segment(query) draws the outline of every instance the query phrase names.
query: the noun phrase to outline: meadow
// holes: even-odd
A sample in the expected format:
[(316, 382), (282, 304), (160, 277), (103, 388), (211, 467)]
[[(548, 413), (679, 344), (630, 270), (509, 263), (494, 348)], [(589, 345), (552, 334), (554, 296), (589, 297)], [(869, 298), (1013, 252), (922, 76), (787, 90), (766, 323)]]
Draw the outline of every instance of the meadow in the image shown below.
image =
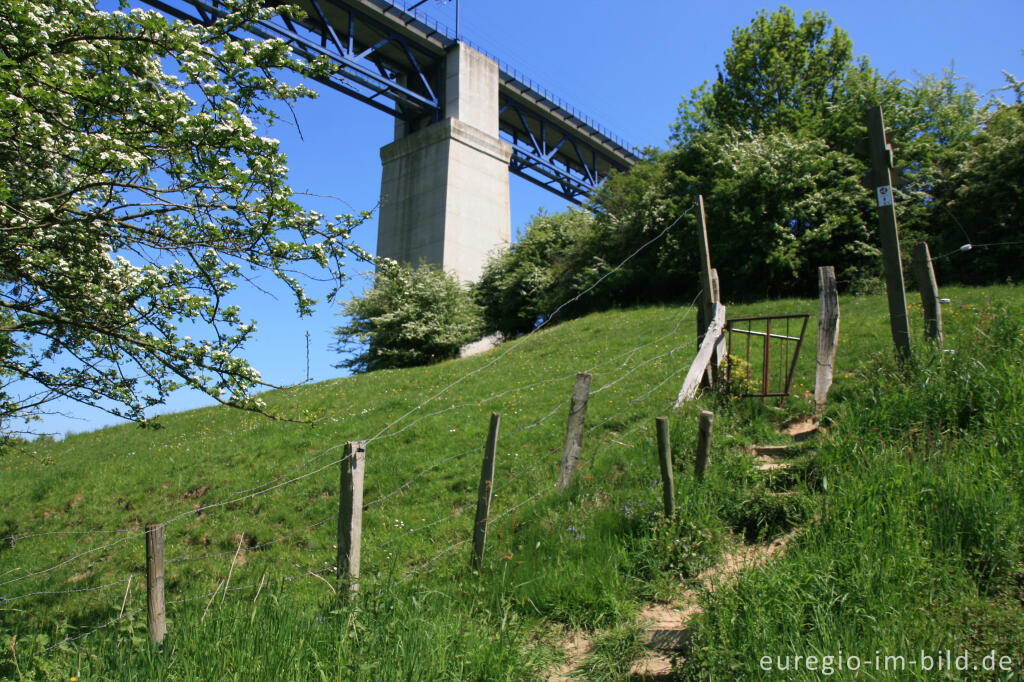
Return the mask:
[[(1024, 368), (1024, 297), (1015, 285), (945, 289), (945, 354), (916, 337), (914, 363), (898, 364), (893, 357), (884, 295), (844, 296), (834, 385), (819, 435), (792, 448), (787, 470), (760, 472), (749, 453), (754, 445), (790, 443), (783, 427), (813, 413), (817, 300), (784, 300), (729, 306), (729, 316), (811, 313), (791, 395), (783, 405), (710, 392), (675, 412), (670, 408), (695, 351), (695, 308), (664, 306), (611, 311), (552, 325), (478, 356), (414, 369), (380, 371), (266, 394), (270, 407), (314, 424), (288, 423), (221, 407), (167, 415), (157, 431), (128, 425), (10, 448), (0, 453), (0, 678), (69, 680), (544, 679), (566, 656), (562, 643), (571, 632), (587, 632), (594, 647), (573, 674), (586, 679), (625, 679), (643, 647), (637, 614), (645, 603), (671, 602), (734, 546), (762, 543), (798, 530), (785, 553), (721, 589), (702, 592), (689, 643), (673, 674), (682, 679), (821, 679), (822, 670), (763, 669), (763, 656), (909, 655), (950, 650), (1009, 657), (1018, 676), (1024, 661)], [(361, 580), (354, 598), (335, 584), (339, 466), (345, 441), (367, 440)], [(168, 636), (162, 650), (149, 643), (146, 630), (144, 525), (167, 523)], [(502, 414), (488, 544), (480, 571), (469, 568), (469, 545), (483, 448), (491, 412)], [(581, 468), (568, 491), (554, 489), (570, 396), (577, 371), (593, 374)], [(668, 415), (675, 454), (676, 516), (664, 519), (653, 418)], [(702, 481), (691, 470), (699, 413), (715, 412), (711, 467)], [(888, 672), (842, 669), (828, 675), (840, 679), (892, 679)], [(920, 304), (911, 292), (911, 329), (921, 331)], [(896, 678), (931, 679), (931, 672), (908, 666)], [(972, 678), (1009, 679), (1006, 670), (972, 672)]]

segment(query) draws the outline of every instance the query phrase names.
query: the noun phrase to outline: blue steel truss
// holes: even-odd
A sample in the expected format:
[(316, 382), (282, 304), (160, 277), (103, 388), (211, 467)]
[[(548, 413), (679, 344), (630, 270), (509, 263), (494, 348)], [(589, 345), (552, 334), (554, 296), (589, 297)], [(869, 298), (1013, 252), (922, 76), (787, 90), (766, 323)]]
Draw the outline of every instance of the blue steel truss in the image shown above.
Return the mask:
[(500, 122), (501, 136), (514, 147), (509, 170), (560, 196), (577, 203), (599, 185), (610, 170), (627, 170), (629, 166), (601, 151), (595, 146), (569, 131), (567, 127), (555, 124), (506, 94), (501, 97)]
[[(409, 133), (443, 119), (444, 56), (457, 41), (448, 28), (415, 15), (386, 0), (292, 0), (307, 13), (300, 19), (283, 14), (247, 27), (247, 31), (260, 38), (284, 40), (297, 56), (306, 59), (327, 58), (337, 68), (333, 74), (320, 82), (406, 122)], [(513, 146), (509, 171), (570, 201), (580, 204), (612, 170), (625, 171), (638, 160), (626, 145), (507, 66), (500, 65), (500, 137)], [(207, 25), (227, 14), (218, 0), (141, 0), (175, 18)]]
[[(442, 104), (439, 94), (443, 63), (436, 52), (418, 44), (383, 21), (352, 5), (335, 0), (300, 0), (297, 4), (307, 11), (307, 16), (300, 20), (283, 15), (248, 26), (247, 30), (255, 36), (266, 39), (279, 39), (288, 44), (296, 55), (307, 60), (325, 57), (338, 68), (324, 84), (399, 118), (414, 118), (431, 112), (439, 120)], [(179, 0), (173, 4), (165, 0), (142, 0), (148, 4), (176, 18), (207, 25), (227, 14), (224, 8), (217, 0)]]

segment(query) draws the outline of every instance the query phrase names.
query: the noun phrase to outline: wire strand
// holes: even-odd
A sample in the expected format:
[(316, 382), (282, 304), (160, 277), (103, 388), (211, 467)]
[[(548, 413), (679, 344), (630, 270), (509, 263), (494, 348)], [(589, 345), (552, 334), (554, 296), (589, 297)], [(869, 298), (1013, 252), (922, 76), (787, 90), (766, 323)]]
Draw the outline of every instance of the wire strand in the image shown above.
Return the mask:
[(607, 278), (619, 270), (629, 261), (653, 243), (661, 238), (687, 215), (694, 210), (695, 205), (679, 215), (675, 220), (653, 237), (624, 258), (619, 264), (604, 274), (588, 287), (562, 303), (537, 326), (523, 337), (518, 343), (512, 345), (487, 363), (455, 380), (427, 399), (384, 427), (371, 438), (367, 440), (368, 444), (379, 438), (396, 425), (402, 422), (422, 407), (472, 376), (492, 366), (503, 358), (515, 348), (519, 347), (534, 335), (549, 324), (565, 307), (578, 300), (591, 291)]
[(0, 603), (9, 603), (20, 599), (38, 596), (64, 595), (69, 594), (89, 592), (102, 590), (117, 585), (126, 583), (134, 577), (138, 577), (139, 574), (133, 574), (128, 577), (102, 585), (91, 587), (64, 590), (50, 591), (38, 591), (0, 599)]
[[(335, 517), (331, 516), (309, 525), (296, 531), (269, 541), (245, 548), (246, 553), (257, 551), (274, 544), (279, 543), (302, 533), (316, 528), (325, 524)], [(200, 561), (209, 559), (222, 557), (235, 554), (238, 550), (227, 550), (229, 551), (201, 555), (193, 557), (186, 556), (173, 558), (166, 561), (168, 564)]]

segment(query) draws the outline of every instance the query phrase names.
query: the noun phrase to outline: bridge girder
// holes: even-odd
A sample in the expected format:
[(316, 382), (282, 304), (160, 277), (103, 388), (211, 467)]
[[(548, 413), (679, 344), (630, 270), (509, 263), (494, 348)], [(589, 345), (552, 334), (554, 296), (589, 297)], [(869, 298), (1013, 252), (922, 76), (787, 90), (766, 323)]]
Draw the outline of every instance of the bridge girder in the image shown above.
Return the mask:
[[(440, 26), (433, 26), (384, 0), (293, 0), (307, 14), (302, 20), (282, 15), (248, 28), (255, 37), (284, 40), (299, 57), (310, 60), (325, 56), (338, 70), (322, 83), (406, 122), (409, 133), (443, 119), (444, 58), (457, 41)], [(571, 202), (581, 203), (612, 170), (625, 171), (639, 159), (628, 147), (513, 72), (499, 66), (500, 136), (513, 147), (509, 171)], [(216, 0), (141, 0), (175, 18), (207, 25), (226, 13)], [(267, 4), (286, 4), (277, 0)]]

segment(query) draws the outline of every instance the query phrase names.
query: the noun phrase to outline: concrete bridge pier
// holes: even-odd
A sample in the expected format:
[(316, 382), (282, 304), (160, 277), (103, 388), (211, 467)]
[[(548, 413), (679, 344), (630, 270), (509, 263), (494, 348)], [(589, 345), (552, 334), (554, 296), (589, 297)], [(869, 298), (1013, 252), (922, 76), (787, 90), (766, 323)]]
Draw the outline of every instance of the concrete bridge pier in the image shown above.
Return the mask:
[(383, 164), (377, 255), (417, 266), (420, 260), (439, 265), (466, 282), (477, 280), (491, 251), (510, 244), (509, 163), (513, 147), (499, 139), (499, 71), (497, 63), (463, 44), (456, 44), (445, 57), (444, 119), (407, 135), (405, 122), (396, 122), (396, 140), (379, 150)]

